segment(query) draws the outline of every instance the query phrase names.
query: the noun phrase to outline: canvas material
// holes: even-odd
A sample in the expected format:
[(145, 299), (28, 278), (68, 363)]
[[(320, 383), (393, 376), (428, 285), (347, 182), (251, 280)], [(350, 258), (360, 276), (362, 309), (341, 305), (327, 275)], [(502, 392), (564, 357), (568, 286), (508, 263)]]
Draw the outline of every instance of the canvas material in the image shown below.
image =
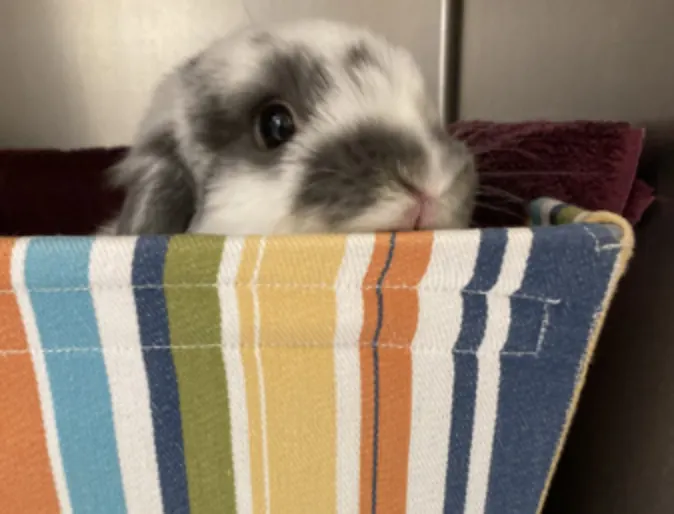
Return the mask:
[[(0, 241), (0, 497), (2, 512), (167, 513), (536, 513), (565, 433), (598, 328), (632, 239), (619, 239), (615, 227), (597, 222), (525, 228), (366, 235), (253, 238), (192, 237), (54, 238), (5, 239)], [(553, 224), (568, 219), (538, 216)]]

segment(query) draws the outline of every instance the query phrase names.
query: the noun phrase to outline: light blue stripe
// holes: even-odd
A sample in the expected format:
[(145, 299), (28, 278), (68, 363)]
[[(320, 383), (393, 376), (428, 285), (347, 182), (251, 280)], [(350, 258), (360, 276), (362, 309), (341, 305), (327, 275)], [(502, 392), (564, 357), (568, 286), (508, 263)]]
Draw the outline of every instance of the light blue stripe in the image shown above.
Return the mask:
[(46, 361), (64, 469), (74, 512), (121, 513), (126, 510), (113, 423), (111, 401), (106, 372), (92, 299), (88, 289), (89, 261), (93, 240), (89, 238), (38, 238), (31, 241), (27, 251), (25, 275)]

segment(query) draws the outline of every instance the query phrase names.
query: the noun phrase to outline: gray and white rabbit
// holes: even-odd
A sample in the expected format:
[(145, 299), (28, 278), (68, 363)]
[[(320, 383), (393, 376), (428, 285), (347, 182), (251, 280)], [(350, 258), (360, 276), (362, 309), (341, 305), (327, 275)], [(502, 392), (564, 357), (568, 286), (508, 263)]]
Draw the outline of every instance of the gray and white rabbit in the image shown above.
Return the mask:
[(122, 162), (112, 169), (113, 183), (126, 189), (126, 198), (118, 217), (102, 230), (111, 234), (204, 233), (230, 235), (317, 232), (349, 232), (459, 228), (468, 227), (472, 213), (477, 182), (473, 156), (463, 144), (447, 135), (441, 119), (427, 93), (420, 71), (411, 54), (365, 29), (336, 22), (307, 20), (266, 28), (247, 28), (217, 41), (168, 75), (159, 86), (133, 145)]

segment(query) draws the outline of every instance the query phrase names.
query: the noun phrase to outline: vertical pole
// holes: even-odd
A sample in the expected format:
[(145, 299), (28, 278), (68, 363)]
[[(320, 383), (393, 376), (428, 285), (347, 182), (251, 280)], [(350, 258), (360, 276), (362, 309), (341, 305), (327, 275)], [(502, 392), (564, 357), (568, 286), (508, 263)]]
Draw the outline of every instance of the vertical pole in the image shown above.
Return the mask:
[(464, 0), (442, 0), (442, 13), (440, 61), (440, 84), (439, 89), (441, 112), (445, 122), (450, 123), (456, 121), (460, 116), (461, 70)]

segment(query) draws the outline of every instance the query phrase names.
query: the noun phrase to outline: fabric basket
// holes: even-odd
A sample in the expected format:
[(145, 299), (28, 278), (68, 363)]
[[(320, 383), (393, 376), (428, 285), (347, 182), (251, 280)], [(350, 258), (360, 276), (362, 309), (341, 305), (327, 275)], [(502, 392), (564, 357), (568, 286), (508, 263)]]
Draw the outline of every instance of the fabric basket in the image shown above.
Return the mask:
[(7, 514), (56, 513), (341, 513), (451, 513), (532, 514), (540, 511), (608, 305), (633, 248), (632, 228), (620, 217), (606, 213), (591, 213), (547, 199), (532, 203), (532, 227), (421, 233), (230, 238), (198, 236), (101, 238), (25, 238), (0, 240), (0, 512)]

